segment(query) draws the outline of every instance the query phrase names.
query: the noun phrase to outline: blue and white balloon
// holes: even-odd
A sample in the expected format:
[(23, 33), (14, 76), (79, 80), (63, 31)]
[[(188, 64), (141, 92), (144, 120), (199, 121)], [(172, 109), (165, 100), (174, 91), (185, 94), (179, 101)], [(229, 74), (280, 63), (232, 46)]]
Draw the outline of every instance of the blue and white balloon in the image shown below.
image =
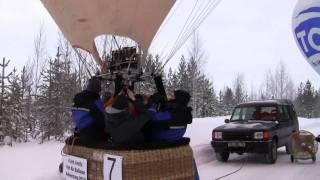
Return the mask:
[(299, 0), (295, 8), (293, 15), (293, 30), (295, 39), (301, 51), (310, 65), (315, 69), (318, 74), (320, 74), (320, 0)]

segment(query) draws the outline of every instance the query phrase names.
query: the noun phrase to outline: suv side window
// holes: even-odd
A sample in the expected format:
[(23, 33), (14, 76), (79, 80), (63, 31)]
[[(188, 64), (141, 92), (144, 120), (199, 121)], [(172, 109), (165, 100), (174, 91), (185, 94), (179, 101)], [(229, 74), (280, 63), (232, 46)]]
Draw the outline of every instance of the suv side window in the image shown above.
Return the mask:
[(279, 121), (284, 122), (288, 122), (290, 118), (289, 113), (286, 107), (282, 105), (280, 105), (279, 108)]
[(283, 120), (288, 121), (291, 119), (290, 116), (288, 109), (288, 106), (282, 106), (283, 108), (283, 114), (284, 112), (283, 116)]
[(291, 123), (295, 125), (296, 125), (296, 126), (299, 130), (299, 123), (297, 117), (296, 112), (293, 105), (288, 105), (290, 106), (287, 106), (290, 116), (291, 121), (292, 119)]
[(291, 107), (293, 106), (287, 106), (290, 116), (290, 118), (294, 120), (294, 119), (296, 115), (296, 114), (293, 108)]
[(231, 118), (231, 120), (240, 120), (241, 116), (241, 108), (236, 108)]

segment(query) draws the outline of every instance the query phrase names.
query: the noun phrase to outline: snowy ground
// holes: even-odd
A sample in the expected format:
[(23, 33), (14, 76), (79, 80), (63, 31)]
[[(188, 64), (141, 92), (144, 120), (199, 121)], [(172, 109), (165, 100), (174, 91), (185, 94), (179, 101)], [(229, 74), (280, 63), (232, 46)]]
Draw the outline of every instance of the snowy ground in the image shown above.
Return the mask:
[[(225, 178), (225, 180), (253, 180), (257, 179), (262, 180), (266, 179), (297, 180), (303, 179), (308, 180), (318, 179), (320, 176), (320, 151), (317, 155), (317, 163), (314, 164), (309, 161), (304, 161), (300, 163), (291, 164), (289, 155), (286, 155), (283, 148), (279, 149), (278, 161), (273, 165), (264, 163), (264, 157), (260, 155), (246, 154), (241, 156), (232, 154), (229, 161), (225, 163), (217, 161), (213, 150), (209, 143), (211, 139), (211, 132), (214, 127), (223, 124), (225, 117), (194, 119), (193, 124), (188, 128), (187, 135), (192, 138), (191, 145), (193, 148), (201, 179), (204, 180), (208, 179), (212, 180), (236, 170), (248, 159), (241, 171)], [(13, 147), (0, 146), (0, 180), (58, 180), (62, 179), (58, 172), (58, 166), (61, 161), (61, 157), (60, 152), (63, 146), (63, 143), (53, 142), (48, 142), (40, 145), (36, 142), (14, 144)], [(306, 119), (300, 118), (300, 129), (308, 130), (317, 135), (320, 134), (320, 119)]]

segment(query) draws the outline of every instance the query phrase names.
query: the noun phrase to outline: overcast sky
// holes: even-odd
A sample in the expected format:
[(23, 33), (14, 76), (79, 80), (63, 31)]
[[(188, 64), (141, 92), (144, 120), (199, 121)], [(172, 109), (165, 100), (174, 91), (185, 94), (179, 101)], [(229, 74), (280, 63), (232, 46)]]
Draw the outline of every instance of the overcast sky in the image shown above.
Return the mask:
[[(309, 65), (304, 59), (294, 41), (291, 25), (293, 9), (297, 1), (295, 0), (223, 0), (220, 4), (201, 26), (198, 31), (207, 60), (203, 67), (204, 70), (213, 81), (216, 88), (220, 89), (227, 85), (231, 86), (233, 80), (236, 75), (240, 73), (244, 74), (247, 85), (249, 89), (252, 83), (257, 88), (263, 80), (265, 73), (268, 69), (275, 69), (276, 65), (282, 60), (285, 64), (288, 72), (296, 84), (309, 78), (318, 88), (320, 83), (320, 77)], [(56, 49), (58, 28), (39, 0), (0, 0), (0, 58), (5, 57), (11, 59), (12, 65), (20, 67), (26, 63), (26, 61), (32, 57), (34, 38), (39, 30), (40, 24), (45, 25), (47, 53), (50, 55), (54, 55)], [(178, 61), (174, 59), (168, 65), (175, 67)], [(178, 23), (174, 22), (166, 25), (170, 28), (174, 27)], [(183, 0), (192, 4), (195, 0)], [(188, 47), (188, 43), (182, 48), (185, 49)], [(163, 33), (162, 37), (169, 35)], [(152, 48), (157, 48), (156, 43)], [(181, 16), (177, 14), (178, 20)]]

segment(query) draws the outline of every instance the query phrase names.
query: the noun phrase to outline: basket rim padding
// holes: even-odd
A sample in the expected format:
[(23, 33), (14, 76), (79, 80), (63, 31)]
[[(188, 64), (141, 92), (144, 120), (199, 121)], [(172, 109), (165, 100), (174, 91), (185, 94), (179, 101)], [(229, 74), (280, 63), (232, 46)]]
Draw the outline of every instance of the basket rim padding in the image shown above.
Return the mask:
[(184, 145), (188, 145), (190, 142), (190, 138), (186, 137), (184, 137), (178, 140), (174, 141), (155, 141), (143, 143), (135, 144), (115, 144), (108, 142), (104, 142), (92, 144), (88, 144), (82, 143), (80, 138), (72, 136), (71, 136), (66, 139), (65, 143), (69, 145), (75, 145), (82, 146), (90, 148), (98, 149), (115, 150), (147, 150), (158, 149), (162, 149), (180, 146)]

